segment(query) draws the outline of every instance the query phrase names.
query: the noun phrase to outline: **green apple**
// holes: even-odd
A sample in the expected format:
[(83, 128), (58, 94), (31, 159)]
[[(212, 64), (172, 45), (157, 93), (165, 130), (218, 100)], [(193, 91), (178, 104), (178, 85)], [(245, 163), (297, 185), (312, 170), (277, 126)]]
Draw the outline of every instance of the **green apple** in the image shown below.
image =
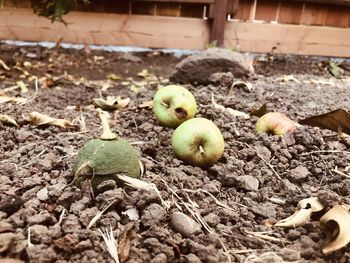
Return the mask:
[(175, 154), (179, 159), (191, 165), (203, 167), (208, 167), (212, 165), (222, 156), (224, 149), (224, 139), (218, 127), (210, 120), (203, 118), (193, 118), (182, 123), (174, 132), (172, 138), (172, 147)]
[(175, 128), (185, 121), (189, 119), (193, 118), (196, 113), (197, 109), (197, 105), (194, 97), (190, 91), (183, 87), (178, 85), (168, 85), (158, 90), (155, 95), (153, 99), (153, 111), (161, 124), (168, 127)]
[(294, 132), (296, 129), (296, 123), (283, 114), (278, 112), (269, 112), (259, 118), (256, 124), (256, 130), (259, 132), (264, 132), (269, 134), (278, 135), (283, 135), (289, 132)]

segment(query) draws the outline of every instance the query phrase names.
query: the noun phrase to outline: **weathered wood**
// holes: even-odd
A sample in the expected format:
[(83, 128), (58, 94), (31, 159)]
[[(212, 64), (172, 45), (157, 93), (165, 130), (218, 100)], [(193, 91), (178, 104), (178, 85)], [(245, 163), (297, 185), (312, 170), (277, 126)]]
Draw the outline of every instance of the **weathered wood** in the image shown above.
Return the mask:
[(271, 21), (275, 21), (277, 18), (277, 13), (279, 6), (279, 5), (278, 1), (274, 0), (266, 0), (264, 1), (258, 1), (257, 3), (255, 17), (256, 20)]
[(0, 10), (0, 39), (6, 39), (28, 41), (46, 41), (55, 42), (62, 37), (64, 42), (75, 43), (105, 45), (122, 45), (161, 48), (204, 49), (209, 42), (209, 26), (207, 21), (201, 19), (134, 15), (111, 14), (99, 13), (71, 12), (65, 18), (68, 24), (67, 27), (60, 23), (52, 23), (47, 19), (34, 15), (30, 9), (13, 9), (5, 8)]
[(279, 53), (287, 53), (309, 55), (318, 55), (331, 56), (350, 57), (350, 30), (346, 28), (341, 28), (318, 26), (290, 25), (278, 24), (266, 24), (246, 22), (229, 21), (226, 26), (224, 42), (224, 47), (229, 48), (234, 48), (242, 51), (263, 52), (270, 52), (274, 47), (274, 52)]
[(225, 27), (227, 19), (227, 14), (228, 0), (217, 0), (215, 1), (214, 10), (214, 15), (212, 23), (210, 38), (210, 43), (215, 42), (217, 46), (222, 46), (223, 44), (224, 35)]
[(234, 17), (235, 19), (246, 20), (250, 20), (251, 16), (251, 11), (253, 7), (254, 3), (254, 1), (252, 0), (240, 0), (239, 3), (237, 12)]
[(325, 23), (325, 25), (329, 26), (342, 27), (348, 27), (350, 19), (350, 7), (346, 6), (340, 7), (342, 6), (329, 6)]
[(303, 3), (297, 2), (291, 2), (281, 1), (281, 4), (279, 8), (278, 14), (277, 21), (281, 23), (292, 24), (300, 24), (301, 17), (303, 8)]
[(327, 15), (327, 10), (326, 5), (322, 4), (308, 3), (306, 4), (305, 4), (300, 22), (301, 24), (310, 25), (325, 25), (325, 23)]

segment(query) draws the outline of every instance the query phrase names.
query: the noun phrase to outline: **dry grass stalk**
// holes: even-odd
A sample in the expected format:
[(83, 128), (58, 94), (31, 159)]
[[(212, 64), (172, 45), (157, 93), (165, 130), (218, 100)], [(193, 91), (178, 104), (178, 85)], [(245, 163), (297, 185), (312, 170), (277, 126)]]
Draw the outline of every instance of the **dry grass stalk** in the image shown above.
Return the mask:
[(109, 253), (116, 263), (120, 263), (118, 255), (118, 244), (115, 238), (114, 237), (112, 228), (110, 228), (110, 231), (106, 230), (103, 232), (100, 228), (99, 231), (103, 238), (105, 243), (106, 243), (106, 248)]
[(114, 204), (114, 201), (112, 202), (106, 206), (103, 210), (98, 212), (92, 219), (89, 224), (88, 223), (87, 229), (90, 229), (102, 215), (106, 210)]

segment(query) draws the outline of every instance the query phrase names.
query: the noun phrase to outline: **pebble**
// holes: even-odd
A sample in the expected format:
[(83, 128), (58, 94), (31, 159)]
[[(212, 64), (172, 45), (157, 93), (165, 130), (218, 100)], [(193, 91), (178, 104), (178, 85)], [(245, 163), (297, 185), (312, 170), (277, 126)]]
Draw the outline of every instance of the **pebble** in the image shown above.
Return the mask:
[(185, 214), (181, 212), (174, 212), (171, 216), (171, 224), (175, 231), (180, 233), (183, 237), (189, 237), (194, 234), (201, 232), (201, 226), (195, 221), (191, 218)]
[(288, 176), (289, 179), (295, 182), (299, 182), (303, 181), (307, 178), (310, 173), (308, 169), (306, 167), (302, 166), (297, 166), (297, 167), (290, 171), (290, 172)]
[(9, 196), (5, 196), (0, 202), (0, 211), (2, 211), (10, 215), (18, 211), (23, 204), (24, 203), (21, 197), (14, 195), (7, 195)]
[(144, 226), (149, 227), (157, 224), (165, 219), (167, 213), (164, 207), (158, 204), (154, 203), (152, 203), (152, 204), (145, 208), (142, 213), (141, 221)]
[(239, 183), (239, 187), (243, 188), (244, 190), (251, 191), (257, 191), (259, 188), (259, 183), (258, 179), (250, 175), (244, 175), (242, 176), (237, 176), (236, 179)]
[(288, 262), (292, 261), (294, 262), (300, 259), (301, 256), (299, 251), (292, 250), (287, 248), (282, 248), (278, 253), (283, 259), (284, 260)]
[(45, 201), (49, 199), (48, 194), (48, 189), (45, 187), (38, 191), (36, 195), (39, 200), (41, 201)]

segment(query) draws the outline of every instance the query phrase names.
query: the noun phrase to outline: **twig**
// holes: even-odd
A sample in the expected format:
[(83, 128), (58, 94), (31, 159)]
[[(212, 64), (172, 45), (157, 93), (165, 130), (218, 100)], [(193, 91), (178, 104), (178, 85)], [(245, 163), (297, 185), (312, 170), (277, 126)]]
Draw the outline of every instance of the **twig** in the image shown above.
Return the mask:
[(344, 173), (338, 170), (337, 167), (336, 168), (331, 170), (332, 171), (339, 175), (343, 176), (347, 178), (350, 178), (350, 175)]
[(302, 153), (301, 156), (308, 155), (316, 153), (339, 153), (350, 154), (350, 152), (349, 151), (335, 150), (315, 150), (317, 151), (305, 152), (307, 153)]
[(28, 230), (27, 239), (27, 244), (29, 248), (33, 246), (32, 242), (31, 244), (31, 238), (30, 227), (29, 225), (27, 232)]

